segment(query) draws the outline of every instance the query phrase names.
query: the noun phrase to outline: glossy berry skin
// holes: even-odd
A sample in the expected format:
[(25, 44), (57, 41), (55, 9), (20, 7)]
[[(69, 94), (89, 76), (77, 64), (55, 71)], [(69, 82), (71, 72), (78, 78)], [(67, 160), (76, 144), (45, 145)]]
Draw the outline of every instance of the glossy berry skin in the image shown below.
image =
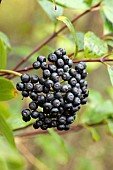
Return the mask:
[(27, 74), (25, 73), (21, 75), (21, 81), (24, 83), (28, 83), (30, 80), (30, 76)]
[(50, 90), (51, 89), (45, 86), (43, 87), (43, 91), (45, 94), (49, 92)]
[(65, 64), (68, 64), (69, 60), (69, 57), (65, 55), (63, 55), (62, 58)]
[(75, 118), (74, 116), (69, 116), (67, 119), (67, 123), (70, 124), (74, 122)]
[(76, 86), (77, 82), (76, 78), (72, 77), (74, 78), (72, 78), (69, 80), (69, 84), (72, 86)]
[(30, 112), (31, 113), (29, 109), (25, 109), (23, 110), (22, 111), (22, 116), (25, 117), (23, 116), (27, 117), (25, 116), (30, 116)]
[(55, 84), (54, 82), (53, 89), (55, 91), (59, 91), (61, 89), (61, 85), (60, 82), (56, 82)]
[(32, 110), (36, 110), (38, 107), (37, 103), (33, 101), (29, 103), (29, 108)]
[(61, 131), (65, 129), (65, 125), (61, 124), (63, 125), (59, 125), (58, 124), (57, 129)]
[(37, 62), (38, 61), (41, 63), (46, 62), (46, 57), (44, 56), (38, 56), (37, 58)]
[(44, 71), (44, 69), (48, 69), (48, 64), (46, 62), (42, 62), (44, 63), (41, 63), (41, 67)]
[(24, 90), (25, 86), (24, 83), (20, 82), (19, 81), (16, 85), (17, 90), (21, 91)]
[(31, 83), (37, 83), (39, 79), (37, 75), (32, 75), (30, 79), (31, 81)]
[(31, 117), (35, 119), (37, 119), (39, 116), (39, 112), (37, 111), (32, 111), (31, 113)]
[(61, 51), (60, 52), (63, 54), (61, 55), (66, 55), (66, 50), (62, 48), (57, 49)]
[(54, 107), (59, 107), (61, 102), (57, 99), (53, 100), (52, 104), (53, 104)]
[(58, 68), (57, 71), (58, 75), (61, 76), (65, 73), (64, 72), (63, 68)]
[(54, 64), (50, 64), (49, 63), (48, 68), (51, 73), (56, 72), (56, 66)]
[(76, 96), (73, 102), (73, 106), (78, 106), (80, 103), (80, 99), (77, 97)]
[(43, 130), (47, 130), (48, 126), (48, 124), (43, 124), (40, 128)]
[(81, 75), (82, 79), (85, 79), (87, 77), (87, 73), (85, 69), (83, 70)]
[(81, 74), (77, 73), (75, 77), (78, 83), (79, 81), (80, 83), (81, 78)]
[(73, 64), (72, 60), (69, 59), (68, 64), (69, 67), (71, 68)]
[(59, 77), (57, 73), (52, 73), (50, 78), (52, 78), (50, 79), (54, 81), (52, 82), (56, 82), (59, 81)]
[(83, 105), (87, 103), (87, 99), (85, 98), (81, 100), (81, 104)]
[(73, 106), (72, 103), (66, 103), (64, 107), (65, 110), (71, 110)]
[(40, 127), (43, 125), (43, 121), (39, 120), (36, 120), (36, 125)]
[(48, 110), (51, 110), (52, 108), (52, 104), (48, 102), (47, 102), (43, 104), (43, 107)]
[(34, 91), (37, 93), (41, 93), (43, 90), (43, 85), (39, 84), (36, 84), (34, 87)]
[(42, 85), (44, 85), (46, 80), (47, 79), (45, 79), (42, 77), (39, 78), (39, 83)]
[(50, 77), (51, 74), (49, 70), (47, 69), (46, 68), (43, 72), (43, 77), (46, 78)]
[(69, 85), (65, 84), (61, 86), (61, 91), (65, 93), (68, 91), (68, 86)]
[(62, 51), (58, 49), (59, 50), (57, 50), (53, 53), (56, 54), (57, 58), (61, 58), (62, 56)]
[(71, 78), (69, 73), (67, 72), (63, 74), (62, 77), (63, 80), (67, 81)]
[(54, 83), (53, 81), (48, 79), (49, 80), (45, 81), (45, 86), (49, 88), (53, 87)]
[(50, 124), (51, 122), (51, 118), (46, 117), (44, 121), (46, 124)]
[(50, 92), (46, 94), (46, 101), (52, 101), (54, 98), (54, 94)]
[(86, 64), (83, 62), (81, 62), (75, 66), (75, 69), (80, 73), (82, 73), (85, 68), (86, 68)]
[(64, 65), (63, 69), (65, 73), (66, 72), (69, 70), (69, 66), (68, 65)]
[(38, 129), (39, 127), (36, 122), (34, 122), (33, 127), (34, 129)]
[(66, 124), (66, 117), (65, 116), (61, 116), (58, 120), (58, 123), (62, 124)]
[(55, 98), (58, 99), (62, 98), (62, 93), (60, 92), (56, 92), (54, 95)]
[(44, 119), (45, 117), (44, 112), (39, 112), (39, 117), (40, 119)]
[(42, 64), (38, 61), (37, 61), (32, 64), (32, 65), (34, 69), (39, 69), (41, 65)]
[(23, 92), (22, 90), (22, 96), (24, 97), (28, 97), (29, 96), (29, 92), (24, 90)]
[(66, 130), (66, 131), (70, 129), (70, 125), (68, 124), (66, 124), (64, 130)]
[(52, 117), (56, 117), (57, 116), (59, 111), (58, 108), (52, 108), (50, 112), (50, 116)]
[(72, 94), (73, 92), (74, 96), (78, 96), (80, 94), (81, 96), (81, 92), (82, 92), (79, 88), (75, 87), (72, 88)]
[(37, 100), (39, 105), (42, 104), (44, 104), (46, 100), (45, 96), (43, 94), (39, 94), (38, 97), (38, 99)]
[(34, 85), (33, 84), (29, 82), (30, 83), (26, 83), (25, 85), (25, 89), (28, 91), (32, 91), (34, 87)]
[(30, 110), (28, 109), (24, 109), (22, 112), (22, 117), (23, 121), (27, 122), (30, 121), (31, 117), (30, 116)]
[(57, 56), (53, 53), (52, 53), (48, 55), (48, 61), (53, 62), (57, 61)]
[(77, 73), (75, 69), (71, 68), (69, 71), (69, 74), (73, 77), (75, 77)]
[(63, 59), (58, 59), (56, 63), (57, 68), (62, 68), (64, 65), (64, 63)]
[(38, 97), (38, 96), (35, 92), (31, 92), (30, 94), (30, 98), (34, 101), (37, 101)]
[(57, 125), (57, 121), (53, 120), (51, 122), (51, 126), (54, 127), (58, 126)]
[(27, 122), (31, 120), (31, 117), (30, 116), (24, 117), (25, 116), (22, 117), (23, 121)]
[(69, 92), (66, 94), (66, 98), (67, 102), (72, 102), (74, 100), (74, 96), (73, 93)]

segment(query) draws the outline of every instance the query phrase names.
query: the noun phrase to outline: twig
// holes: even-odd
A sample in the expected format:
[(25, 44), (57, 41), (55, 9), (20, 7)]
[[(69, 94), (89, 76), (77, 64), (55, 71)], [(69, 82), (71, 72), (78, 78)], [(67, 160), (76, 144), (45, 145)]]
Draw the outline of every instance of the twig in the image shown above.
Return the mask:
[[(50, 133), (46, 130), (42, 130), (38, 129), (40, 130), (36, 130), (28, 132), (24, 132), (16, 135), (18, 137), (28, 137), (38, 135), (44, 134), (48, 134)], [(59, 134), (63, 134), (67, 133), (65, 134), (72, 132), (77, 132), (85, 128), (85, 126), (80, 124), (79, 125), (75, 125), (71, 127), (69, 131), (59, 131), (55, 129), (55, 131)], [(106, 122), (101, 122), (97, 124), (90, 124), (86, 126), (93, 127), (94, 127), (102, 125), (106, 125)]]
[[(91, 59), (87, 59), (77, 60), (73, 60), (73, 63), (78, 63), (82, 61), (83, 62), (99, 62), (104, 64), (106, 62), (113, 62), (113, 59), (106, 58), (110, 55), (105, 54), (108, 56), (94, 59), (93, 58)], [(18, 72), (22, 72), (32, 70), (33, 69), (32, 66), (29, 66), (27, 67), (16, 71)], [(7, 78), (10, 79), (11, 79), (15, 77), (17, 75), (13, 75), (10, 77)], [(74, 54), (73, 53), (68, 56), (70, 57)], [(5, 75), (7, 75), (6, 73)], [(1, 74), (0, 76), (2, 76)], [(8, 72), (8, 74), (9, 74), (9, 73)], [(19, 74), (20, 73), (18, 73), (18, 74)]]
[[(48, 134), (50, 133), (46, 130), (42, 130), (38, 129), (40, 130), (35, 130), (30, 132), (26, 132), (19, 134), (15, 135), (18, 137), (25, 137), (37, 135), (44, 134)], [(55, 129), (55, 130), (58, 134), (62, 134), (67, 133), (71, 131), (75, 131), (76, 132), (84, 128), (83, 127), (82, 125), (78, 125), (76, 126), (70, 127), (72, 128), (68, 131), (59, 131)]]
[(0, 72), (1, 73), (13, 74), (13, 75), (17, 76), (21, 76), (21, 73), (19, 73), (15, 71), (9, 70), (5, 70), (1, 69)]
[(42, 162), (37, 158), (29, 151), (27, 147), (26, 148), (24, 144), (21, 143), (23, 142), (18, 141), (18, 138), (17, 140), (17, 144), (19, 147), (18, 146), (19, 151), (23, 154), (28, 161), (39, 170), (52, 170), (49, 168)]
[[(18, 68), (24, 63), (35, 53), (48, 43), (53, 39), (61, 32), (67, 28), (67, 27), (65, 24), (64, 26), (60, 28), (57, 32), (54, 33), (40, 44), (41, 45), (36, 46), (34, 50), (22, 60), (15, 66), (13, 70), (17, 70), (17, 68)], [(91, 9), (87, 10), (84, 12), (74, 17), (71, 21), (73, 23), (86, 14), (93, 11), (98, 10), (98, 8), (100, 4), (99, 2), (98, 4), (92, 7)]]

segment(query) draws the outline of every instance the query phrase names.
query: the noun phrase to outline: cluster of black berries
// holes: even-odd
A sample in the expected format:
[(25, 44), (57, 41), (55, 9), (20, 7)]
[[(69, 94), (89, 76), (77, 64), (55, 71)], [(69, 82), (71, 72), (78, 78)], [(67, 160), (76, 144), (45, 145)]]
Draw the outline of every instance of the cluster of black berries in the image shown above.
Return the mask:
[(43, 56), (38, 56), (36, 61), (33, 64), (33, 68), (36, 69), (42, 69), (42, 77), (39, 77), (36, 75), (31, 76), (31, 77), (27, 74), (23, 74), (21, 77), (21, 82), (18, 82), (16, 86), (19, 91), (22, 91), (22, 96), (25, 97), (30, 97), (32, 101), (29, 104), (29, 109), (25, 109), (22, 111), (22, 115), (23, 119), (25, 122), (30, 121), (31, 118), (36, 119), (35, 123), (33, 125), (34, 128), (37, 129), (40, 127), (41, 129), (45, 130), (48, 128), (57, 127), (58, 130), (68, 130), (75, 119), (76, 113), (80, 108), (81, 103), (82, 104), (86, 104), (89, 92), (87, 88), (87, 81), (85, 81), (85, 79), (87, 75), (86, 68), (86, 64), (83, 62), (78, 63), (75, 67), (75, 69), (71, 67), (73, 63), (66, 54), (65, 50), (61, 48), (60, 48), (54, 52), (48, 55), (48, 59), (49, 63), (46, 62), (46, 58)]

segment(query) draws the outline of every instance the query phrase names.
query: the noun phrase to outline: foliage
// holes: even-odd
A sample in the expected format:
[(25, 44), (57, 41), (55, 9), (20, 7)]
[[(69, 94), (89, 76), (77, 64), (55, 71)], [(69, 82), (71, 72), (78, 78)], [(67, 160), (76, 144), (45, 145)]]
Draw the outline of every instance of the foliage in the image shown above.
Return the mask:
[[(113, 0), (69, 0), (36, 0), (36, 2), (20, 1), (14, 5), (14, 0), (11, 2), (2, 0), (4, 1), (0, 1), (0, 24), (1, 28), (0, 35), (0, 144), (1, 148), (0, 157), (0, 168), (3, 170), (22, 170), (26, 169), (25, 157), (31, 164), (35, 163), (34, 165), (30, 165), (32, 169), (38, 168), (38, 169), (43, 170), (44, 164), (45, 164), (46, 169), (51, 169), (60, 170), (64, 165), (64, 169), (78, 169), (83, 170), (88, 169), (92, 170), (97, 168), (95, 163), (99, 164), (100, 170), (104, 169), (102, 164), (104, 164), (104, 159), (107, 159), (106, 153), (110, 153), (113, 148), (113, 146), (105, 134), (109, 134), (113, 137), (113, 91), (112, 87), (113, 83), (113, 68), (112, 64), (113, 60), (113, 54), (112, 50), (113, 46), (113, 14), (112, 10), (113, 6)], [(90, 93), (87, 105), (81, 109), (72, 128), (69, 132), (65, 132), (65, 136), (60, 136), (56, 131), (52, 130), (47, 131), (50, 134), (45, 134), (41, 131), (34, 131), (37, 135), (41, 134), (40, 136), (32, 139), (28, 138), (23, 140), (22, 136), (30, 136), (34, 134), (30, 126), (34, 122), (26, 123), (22, 122), (20, 110), (28, 105), (30, 99), (22, 101), (19, 94), (17, 92), (14, 84), (16, 84), (18, 77), (13, 79), (15, 75), (20, 77), (20, 72), (29, 71), (33, 72), (31, 64), (38, 55), (47, 55), (58, 47), (63, 47), (67, 49), (67, 53), (72, 57), (74, 64), (80, 61), (84, 61), (88, 62), (88, 67), (89, 73), (88, 80), (90, 89)], [(94, 14), (96, 22), (92, 29), (93, 18), (87, 18), (79, 22), (75, 22), (80, 18), (86, 14), (98, 10), (99, 18), (98, 20), (97, 15), (95, 12)], [(93, 157), (98, 157), (97, 148), (99, 144), (98, 151), (102, 144), (102, 149), (101, 162), (103, 159), (103, 163), (97, 163), (99, 161)], [(18, 10), (23, 9), (23, 5), (26, 8), (17, 15)], [(93, 144), (89, 135), (90, 133), (93, 140), (97, 142)], [(108, 152), (102, 151), (103, 147), (107, 148)], [(22, 154), (18, 152), (19, 148), (25, 148), (21, 151)], [(7, 21), (6, 17), (14, 16)], [(61, 32), (68, 27), (69, 31)], [(7, 10), (13, 13), (12, 15), (8, 13), (6, 14)], [(40, 71), (35, 71), (35, 74), (40, 74)], [(80, 133), (76, 134), (75, 132), (82, 130)], [(15, 6), (10, 11), (12, 4)], [(104, 34), (99, 34), (101, 29)], [(86, 29), (81, 27), (88, 25)], [(20, 68), (19, 67), (23, 64), (27, 64)], [(60, 21), (64, 23), (63, 27)], [(111, 77), (109, 82), (108, 76)], [(111, 163), (106, 160), (107, 164)], [(17, 7), (17, 11), (13, 10)], [(33, 48), (37, 43), (37, 46), (33, 49)], [(91, 143), (91, 147), (87, 148)], [(110, 170), (113, 164), (111, 164)], [(108, 75), (106, 73), (108, 70)], [(95, 147), (90, 150), (90, 148)]]

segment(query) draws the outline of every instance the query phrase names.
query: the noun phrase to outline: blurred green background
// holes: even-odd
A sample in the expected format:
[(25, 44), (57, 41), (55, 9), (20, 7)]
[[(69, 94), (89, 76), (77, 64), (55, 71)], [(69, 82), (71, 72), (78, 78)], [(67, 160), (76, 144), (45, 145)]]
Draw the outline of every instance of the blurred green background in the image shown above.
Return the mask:
[[(94, 169), (103, 170), (113, 170), (113, 138), (110, 134), (107, 126), (97, 126), (95, 129), (96, 137), (92, 138), (92, 134), (91, 129), (85, 128), (77, 132), (69, 131), (60, 136), (56, 134), (43, 134), (30, 137), (15, 137), (18, 152), (12, 149), (2, 137), (0, 137), (0, 170), (7, 170), (9, 169), (14, 170), (53, 170), (96, 170)], [(12, 48), (11, 52), (8, 55), (7, 69), (11, 69), (20, 61), (34, 49), (34, 47), (38, 45), (55, 31), (63, 25), (61, 22), (55, 23), (51, 20), (36, 0), (3, 0), (0, 6), (0, 31), (6, 34), (10, 41)], [(93, 115), (97, 113), (104, 113), (104, 107), (108, 112), (112, 113), (113, 93), (107, 71), (104, 65), (96, 63), (88, 63), (88, 79), (89, 89), (92, 89), (89, 97), (89, 101), (87, 105), (82, 107), (81, 111), (78, 114), (77, 121), (73, 124), (79, 123), (83, 114), (89, 112)], [(21, 94), (16, 98), (7, 102), (0, 102), (0, 111), (3, 113), (12, 129), (25, 126), (26, 125), (21, 119), (20, 111), (28, 104), (28, 100), (21, 100)], [(39, 54), (48, 56), (47, 55), (51, 52), (60, 47), (66, 48), (67, 54), (69, 54), (74, 51), (74, 43), (67, 38), (70, 34), (68, 30), (63, 31), (65, 32), (59, 34), (56, 38), (29, 59), (21, 68), (32, 65), (33, 62)], [(74, 24), (74, 26), (77, 32), (82, 32), (93, 31), (98, 36), (103, 35), (103, 25), (101, 15), (97, 10), (84, 16)], [(68, 9), (67, 7), (63, 12), (64, 15), (71, 19), (77, 14), (82, 13), (82, 10)], [(20, 132), (27, 132), (33, 130), (31, 127)], [(12, 80), (15, 84), (19, 78), (16, 78)], [(55, 6), (51, 3), (52, 9)], [(33, 70), (28, 73), (33, 74)], [(97, 137), (97, 141), (93, 140)], [(18, 131), (13, 134), (18, 134)], [(110, 106), (108, 103), (109, 100)], [(79, 56), (83, 55), (83, 53)]]

